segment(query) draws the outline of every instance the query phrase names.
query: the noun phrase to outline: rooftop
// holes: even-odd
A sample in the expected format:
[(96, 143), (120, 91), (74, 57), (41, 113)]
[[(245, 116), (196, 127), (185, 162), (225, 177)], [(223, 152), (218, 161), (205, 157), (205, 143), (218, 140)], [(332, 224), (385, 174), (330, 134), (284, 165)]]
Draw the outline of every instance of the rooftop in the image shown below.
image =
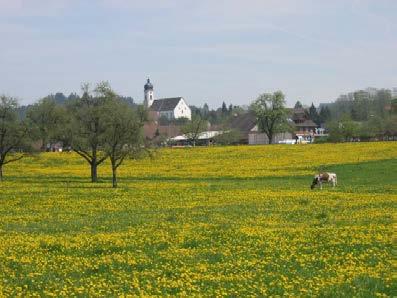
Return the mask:
[(175, 97), (173, 98), (168, 98), (158, 99), (154, 100), (150, 108), (151, 110), (160, 112), (161, 111), (171, 111), (175, 109), (182, 97)]
[(235, 129), (241, 132), (245, 132), (248, 133), (256, 124), (256, 118), (253, 112), (249, 111), (249, 112), (243, 114), (237, 115), (231, 119), (230, 124), (229, 123), (230, 128)]

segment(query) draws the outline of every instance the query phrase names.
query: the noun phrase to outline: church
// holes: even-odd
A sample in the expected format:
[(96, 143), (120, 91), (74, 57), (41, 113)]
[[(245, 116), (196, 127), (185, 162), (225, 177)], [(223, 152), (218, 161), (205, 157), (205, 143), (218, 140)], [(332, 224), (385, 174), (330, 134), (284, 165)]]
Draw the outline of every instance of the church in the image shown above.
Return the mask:
[(155, 99), (154, 95), (153, 86), (148, 77), (146, 84), (144, 86), (144, 105), (150, 112), (155, 113), (158, 118), (165, 117), (169, 120), (181, 118), (186, 118), (191, 120), (191, 110), (187, 104), (183, 97), (175, 97), (167, 98)]

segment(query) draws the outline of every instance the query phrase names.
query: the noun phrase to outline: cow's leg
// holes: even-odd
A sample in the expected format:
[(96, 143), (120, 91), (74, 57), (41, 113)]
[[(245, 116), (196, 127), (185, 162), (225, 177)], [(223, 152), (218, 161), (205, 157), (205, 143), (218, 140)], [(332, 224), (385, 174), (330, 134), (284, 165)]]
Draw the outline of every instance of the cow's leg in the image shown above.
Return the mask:
[(321, 180), (319, 181), (320, 189), (322, 189), (322, 184)]

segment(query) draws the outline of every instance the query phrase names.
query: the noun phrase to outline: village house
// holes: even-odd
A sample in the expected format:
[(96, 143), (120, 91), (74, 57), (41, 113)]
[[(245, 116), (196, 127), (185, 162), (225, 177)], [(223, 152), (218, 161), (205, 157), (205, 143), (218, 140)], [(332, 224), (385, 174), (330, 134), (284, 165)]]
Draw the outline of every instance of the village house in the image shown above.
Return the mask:
[[(276, 133), (273, 138), (272, 143), (283, 143), (298, 140), (298, 142), (312, 142), (316, 136), (325, 136), (324, 129), (319, 127), (315, 122), (308, 117), (308, 114), (304, 108), (296, 108), (292, 109), (289, 109), (289, 118), (288, 120), (294, 129), (293, 132), (288, 131)], [(248, 111), (247, 113), (236, 115), (230, 120), (230, 128), (239, 131), (241, 135), (240, 144), (247, 144), (256, 145), (259, 144), (268, 144), (269, 142), (267, 135), (259, 130), (257, 125), (255, 116), (252, 111)]]
[(296, 129), (295, 133), (297, 134), (306, 136), (314, 134), (315, 130), (318, 126), (318, 125), (311, 120), (308, 116), (306, 110), (303, 108), (294, 108), (292, 111), (292, 121), (294, 122)]
[[(235, 115), (231, 120), (230, 124), (230, 128), (239, 132), (240, 134), (240, 143), (243, 144), (257, 145), (262, 144), (268, 144), (269, 140), (266, 134), (259, 131), (258, 128), (256, 118), (252, 111), (247, 111), (249, 112), (238, 115)], [(283, 132), (281, 133), (276, 133), (273, 138), (273, 143), (277, 143), (286, 139), (292, 139), (292, 133), (288, 132)]]
[[(269, 140), (268, 136), (264, 133), (260, 132), (258, 129), (258, 125), (255, 125), (250, 131), (248, 135), (248, 144), (253, 144), (251, 145), (260, 144), (268, 144)], [(276, 133), (274, 134), (272, 143), (276, 144), (282, 142), (286, 140), (290, 140), (293, 138), (293, 134), (291, 132), (285, 131), (286, 132), (282, 132)]]
[(242, 144), (249, 144), (249, 135), (251, 130), (256, 124), (256, 120), (255, 116), (252, 111), (248, 111), (247, 113), (239, 114), (235, 114), (231, 119), (229, 124), (229, 128), (238, 132), (239, 132), (240, 138), (239, 143)]

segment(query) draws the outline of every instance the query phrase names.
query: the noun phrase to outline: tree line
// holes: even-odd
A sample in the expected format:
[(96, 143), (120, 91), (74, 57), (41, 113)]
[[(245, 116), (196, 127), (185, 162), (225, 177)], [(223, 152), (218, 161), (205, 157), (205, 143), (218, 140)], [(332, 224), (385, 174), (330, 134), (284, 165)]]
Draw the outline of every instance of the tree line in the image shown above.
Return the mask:
[(286, 108), (285, 95), (280, 91), (262, 94), (249, 106), (249, 110), (255, 114), (259, 130), (267, 135), (271, 144), (272, 138), (276, 133), (281, 132), (294, 131), (294, 124), (289, 120), (296, 110), (303, 110), (306, 118), (311, 120), (321, 127), (325, 128), (328, 134), (328, 138), (320, 138), (315, 141), (342, 142), (356, 140), (374, 140), (395, 139), (397, 136), (397, 97), (393, 98), (390, 90), (386, 89), (379, 89), (371, 92), (364, 90), (360, 90), (344, 95), (339, 96), (336, 101), (328, 104), (321, 104), (318, 108), (312, 103), (309, 108), (304, 107), (300, 101), (297, 101), (293, 109)]
[(397, 98), (393, 98), (390, 90), (386, 89), (381, 89), (371, 92), (364, 90), (360, 90), (344, 95), (339, 96), (336, 101), (326, 106), (329, 112), (329, 116), (326, 122), (326, 126), (329, 132), (329, 141), (340, 141), (361, 140), (382, 139), (397, 136)]
[(34, 142), (40, 142), (41, 150), (45, 152), (47, 144), (51, 144), (61, 141), (64, 148), (68, 147), (75, 152), (89, 164), (91, 171), (91, 182), (98, 182), (97, 167), (106, 160), (110, 159), (112, 174), (112, 186), (117, 188), (117, 170), (122, 164), (126, 158), (137, 158), (148, 152), (147, 146), (143, 136), (143, 126), (147, 118), (147, 112), (140, 106), (132, 105), (115, 93), (107, 82), (100, 82), (92, 90), (89, 84), (82, 84), (82, 96), (75, 96), (61, 103), (52, 97), (47, 97), (28, 107), (22, 117), (16, 99), (2, 95), (0, 100), (0, 179), (3, 179), (3, 168), (6, 164), (19, 160), (28, 152), (32, 150)]
[(292, 132), (296, 130), (291, 118), (296, 110), (304, 110), (305, 118), (314, 122), (320, 127), (325, 128), (329, 136), (325, 138), (317, 138), (317, 141), (341, 142), (346, 141), (396, 138), (397, 134), (397, 98), (392, 98), (390, 90), (380, 89), (375, 92), (359, 91), (340, 96), (335, 102), (328, 104), (323, 104), (316, 108), (313, 103), (307, 108), (298, 100), (292, 110), (286, 107), (285, 95), (280, 91), (269, 93), (260, 94), (257, 99), (252, 102), (248, 109), (244, 109), (238, 106), (229, 105), (229, 109), (224, 101), (222, 106), (215, 110), (209, 110), (207, 103), (200, 107), (192, 107), (192, 121), (181, 121), (182, 132), (195, 144), (201, 132), (207, 130), (210, 125), (217, 125), (224, 133), (214, 139), (220, 144), (233, 144), (238, 142), (240, 133), (229, 126), (233, 116), (250, 112), (254, 114), (260, 132), (265, 133), (271, 143), (276, 133), (283, 132)]

